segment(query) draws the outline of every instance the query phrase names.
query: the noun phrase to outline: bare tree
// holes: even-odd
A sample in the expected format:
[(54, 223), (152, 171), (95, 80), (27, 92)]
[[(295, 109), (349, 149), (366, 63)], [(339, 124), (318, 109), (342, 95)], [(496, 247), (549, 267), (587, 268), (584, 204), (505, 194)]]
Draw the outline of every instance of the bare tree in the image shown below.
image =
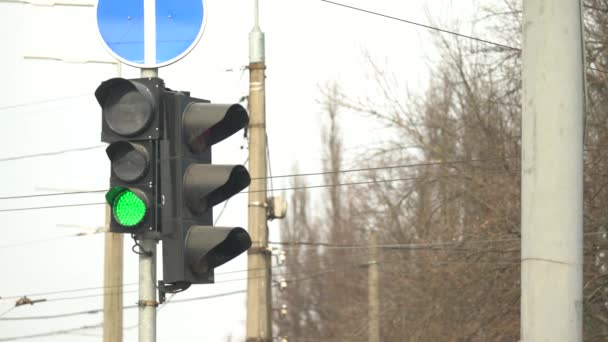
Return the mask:
[[(369, 167), (370, 171), (357, 174), (327, 173), (326, 184), (365, 181), (363, 185), (327, 188), (321, 206), (325, 209), (311, 227), (307, 217), (312, 211), (305, 194), (294, 194), (292, 201), (301, 211), (294, 212), (287, 226), (299, 228), (283, 236), (284, 241), (324, 241), (334, 245), (363, 245), (371, 228), (379, 231), (381, 248), (380, 269), (382, 319), (381, 333), (383, 341), (444, 341), (515, 341), (519, 339), (520, 303), (520, 188), (521, 78), (521, 9), (519, 0), (500, 0), (487, 5), (478, 21), (497, 41), (514, 49), (440, 35), (436, 36), (436, 44), (443, 58), (435, 67), (427, 91), (419, 96), (396, 93), (398, 77), (369, 59), (380, 97), (352, 98), (333, 85), (324, 89), (327, 125), (322, 139), (326, 148), (324, 170), (337, 171), (343, 167), (339, 112), (358, 113), (391, 129), (394, 138), (378, 148), (364, 152), (357, 159), (357, 168)], [(608, 340), (608, 212), (605, 208), (608, 201), (606, 147), (608, 140), (608, 5), (607, 0), (585, 0), (585, 21), (587, 72), (587, 106), (585, 115), (585, 273), (584, 333), (586, 342)], [(366, 274), (364, 267), (352, 266), (365, 261), (366, 249), (334, 249), (318, 246), (314, 248), (293, 248), (299, 259), (298, 265), (288, 265), (288, 272), (309, 273), (313, 270), (333, 270), (331, 274), (300, 284), (289, 299), (295, 315), (289, 319), (289, 333), (325, 340), (365, 340), (367, 335)], [(408, 167), (377, 169), (384, 165), (410, 165)], [(350, 268), (338, 268), (351, 263)]]

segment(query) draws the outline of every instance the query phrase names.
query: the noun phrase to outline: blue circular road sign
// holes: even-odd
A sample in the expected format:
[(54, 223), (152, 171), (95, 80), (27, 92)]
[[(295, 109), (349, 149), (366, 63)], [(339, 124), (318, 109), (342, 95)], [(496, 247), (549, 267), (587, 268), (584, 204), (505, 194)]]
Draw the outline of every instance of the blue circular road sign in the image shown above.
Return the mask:
[(206, 13), (204, 0), (99, 0), (96, 9), (96, 15), (98, 30), (106, 48), (115, 58), (124, 63), (133, 66), (143, 68), (156, 68), (168, 65), (177, 61), (190, 52), (200, 39), (204, 29)]

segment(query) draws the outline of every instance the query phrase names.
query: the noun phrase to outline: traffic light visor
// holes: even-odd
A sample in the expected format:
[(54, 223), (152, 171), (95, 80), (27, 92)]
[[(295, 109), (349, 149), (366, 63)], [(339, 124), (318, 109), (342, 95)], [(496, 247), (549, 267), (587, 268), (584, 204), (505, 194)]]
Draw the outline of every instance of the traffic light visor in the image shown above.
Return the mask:
[(197, 153), (201, 153), (213, 145), (227, 138), (246, 126), (249, 122), (249, 118), (246, 110), (240, 104), (215, 104), (192, 102), (186, 108), (184, 114), (183, 129), (186, 142), (192, 152)]
[(118, 135), (126, 137), (136, 135), (146, 129), (152, 121), (156, 104), (155, 105), (154, 97), (148, 88), (141, 84), (120, 78), (115, 78), (104, 82), (99, 86), (95, 93), (97, 99), (102, 108), (102, 113), (103, 119), (109, 129)]
[(127, 227), (135, 227), (143, 221), (147, 212), (147, 204), (144, 195), (135, 190), (128, 189), (123, 187), (115, 187), (110, 189), (106, 195), (106, 200), (111, 206), (113, 218), (121, 225)]
[(251, 239), (247, 231), (239, 227), (222, 227), (200, 226), (191, 226), (188, 230), (185, 238), (186, 248), (186, 255), (187, 261), (191, 269), (195, 274), (199, 274), (207, 272), (223, 264), (239, 255), (249, 249), (252, 243)]
[(191, 211), (196, 214), (201, 214), (205, 212), (210, 208), (226, 200), (247, 187), (250, 183), (250, 177), (245, 167), (238, 165), (216, 165), (194, 164), (189, 166), (184, 175), (184, 195), (188, 206)]

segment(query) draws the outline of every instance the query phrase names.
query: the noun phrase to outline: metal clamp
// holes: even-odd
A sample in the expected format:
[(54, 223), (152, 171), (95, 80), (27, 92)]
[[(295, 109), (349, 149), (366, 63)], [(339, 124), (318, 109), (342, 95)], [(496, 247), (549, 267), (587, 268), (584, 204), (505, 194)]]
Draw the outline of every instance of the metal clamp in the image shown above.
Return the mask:
[(141, 300), (137, 302), (137, 305), (140, 307), (155, 307), (155, 308), (159, 306), (159, 304), (157, 301), (153, 300), (149, 300), (143, 301), (145, 300)]
[(252, 247), (248, 249), (247, 253), (250, 254), (265, 254), (270, 255), (272, 254), (272, 250), (267, 247)]
[(268, 208), (268, 204), (265, 202), (253, 201), (248, 203), (248, 207), (259, 207)]

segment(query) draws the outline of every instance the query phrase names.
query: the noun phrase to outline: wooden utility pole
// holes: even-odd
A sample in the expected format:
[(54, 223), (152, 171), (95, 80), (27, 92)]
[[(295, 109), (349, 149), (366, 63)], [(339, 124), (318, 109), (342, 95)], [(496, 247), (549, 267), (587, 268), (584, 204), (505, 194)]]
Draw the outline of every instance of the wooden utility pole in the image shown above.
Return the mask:
[[(112, 233), (106, 230), (105, 234), (104, 255), (104, 300), (103, 323), (103, 342), (119, 342), (123, 340), (123, 241), (123, 235), (118, 233)], [(109, 228), (110, 218), (110, 207), (106, 205), (106, 221), (105, 228)]]
[(378, 267), (378, 243), (377, 234), (374, 230), (371, 234), (369, 242), (369, 256), (368, 279), (368, 299), (369, 303), (368, 318), (369, 342), (380, 342), (380, 316), (379, 289), (378, 284), (379, 280)]
[(246, 342), (272, 342), (271, 315), (271, 256), (268, 250), (267, 210), (266, 187), (266, 140), (265, 117), (265, 78), (264, 35), (260, 29), (258, 19), (258, 0), (254, 1), (255, 25), (249, 36), (250, 44), (250, 62), (249, 66), (250, 76), (249, 109), (250, 116), (249, 131), (249, 170), (252, 180), (249, 188), (248, 207), (248, 229), (253, 243), (248, 253), (247, 321)]
[(522, 232), (521, 275), (521, 341), (579, 342), (583, 340), (583, 128), (584, 102), (584, 66), (582, 30), (582, 1), (524, 0), (523, 15), (523, 42), (522, 145), (522, 161), (521, 222)]

